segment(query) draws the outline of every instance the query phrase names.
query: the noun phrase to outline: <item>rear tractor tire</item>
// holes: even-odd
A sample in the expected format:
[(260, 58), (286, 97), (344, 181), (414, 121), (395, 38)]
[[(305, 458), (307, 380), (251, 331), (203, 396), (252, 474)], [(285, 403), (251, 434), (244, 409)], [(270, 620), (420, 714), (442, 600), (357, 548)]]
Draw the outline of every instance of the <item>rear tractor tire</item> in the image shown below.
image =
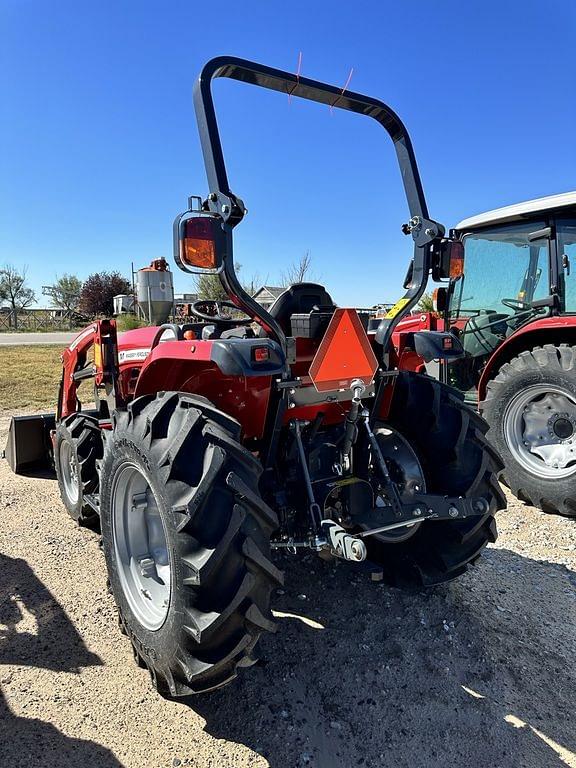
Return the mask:
[[(378, 441), (385, 440), (384, 434), (392, 429), (401, 435), (405, 444), (411, 448), (420, 465), (426, 492), (451, 496), (482, 496), (488, 503), (488, 510), (484, 515), (451, 521), (423, 521), (397, 531), (412, 532), (386, 538), (377, 534), (366, 539), (369, 560), (380, 565), (388, 582), (398, 586), (431, 586), (450, 581), (464, 573), (469, 565), (475, 562), (486, 545), (495, 542), (497, 535), (494, 513), (506, 506), (505, 498), (497, 480), (497, 474), (503, 464), (484, 436), (488, 427), (482, 418), (462, 402), (462, 396), (454, 389), (429, 377), (401, 371), (396, 382), (389, 415), (385, 423), (377, 421), (373, 428)], [(382, 452), (386, 454), (386, 443), (381, 443)]]
[(490, 427), (488, 437), (502, 457), (505, 465), (503, 479), (516, 497), (547, 512), (576, 517), (576, 348), (565, 344), (557, 346), (549, 344), (526, 351), (502, 366), (493, 380), (488, 383), (485, 400), (481, 405), (482, 412)]
[(236, 677), (238, 669), (255, 663), (254, 648), (262, 632), (275, 630), (269, 606), (271, 590), (283, 581), (282, 573), (270, 562), (270, 536), (278, 523), (275, 513), (262, 501), (257, 487), (262, 466), (239, 442), (240, 425), (200, 397), (182, 393), (163, 393), (140, 397), (113, 415), (113, 432), (107, 437), (102, 468), (101, 504), (102, 536), (111, 589), (118, 608), (120, 625), (131, 640), (136, 661), (149, 670), (153, 683), (162, 695), (174, 697), (214, 690)]
[(59, 422), (56, 427), (54, 447), (54, 460), (61, 498), (70, 516), (81, 526), (97, 529), (99, 524), (99, 516), (85, 499), (86, 495), (97, 493), (99, 481), (96, 463), (103, 455), (102, 435), (96, 418), (82, 413), (74, 413)]

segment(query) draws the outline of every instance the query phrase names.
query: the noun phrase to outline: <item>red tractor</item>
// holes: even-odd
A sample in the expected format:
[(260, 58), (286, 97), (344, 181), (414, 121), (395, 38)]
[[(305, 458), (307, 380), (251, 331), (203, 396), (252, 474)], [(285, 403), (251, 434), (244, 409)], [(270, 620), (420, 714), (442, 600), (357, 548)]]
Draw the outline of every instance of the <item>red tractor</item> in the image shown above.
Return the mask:
[(576, 517), (576, 276), (571, 274), (571, 263), (576, 255), (576, 193), (571, 192), (502, 208), (463, 220), (438, 247), (445, 270), (452, 274), (448, 286), (437, 290), (438, 312), (417, 314), (403, 320), (396, 326), (393, 341), (400, 358), (400, 368), (423, 371), (428, 364), (415, 352), (411, 334), (423, 330), (449, 330), (461, 340), (465, 356), (437, 365), (434, 373), (463, 392), (466, 399), (477, 405), (490, 427), (488, 438), (506, 463), (502, 478), (517, 497), (548, 512)]
[[(267, 312), (242, 289), (233, 267), (233, 231), (246, 214), (244, 204), (229, 188), (211, 92), (212, 78), (226, 77), (373, 117), (387, 131), (395, 145), (412, 219), (415, 279), (405, 295), (404, 313), (421, 297), (443, 228), (429, 217), (407, 129), (389, 107), (378, 100), (237, 58), (219, 58), (207, 63), (195, 87), (194, 98), (210, 193), (176, 218), (174, 229), (175, 260), (184, 271), (208, 270), (218, 274), (231, 302), (195, 302), (193, 322), (144, 328), (117, 335), (114, 320), (95, 322), (83, 331), (63, 354), (63, 375), (56, 417), (24, 417), (12, 423), (7, 455), (15, 471), (27, 471), (51, 444), (64, 506), (79, 523), (100, 525), (110, 584), (123, 631), (130, 637), (137, 661), (147, 667), (159, 691), (172, 697), (221, 687), (254, 661), (254, 647), (261, 633), (275, 629), (270, 608), (271, 593), (284, 577), (271, 558), (275, 550), (295, 554), (309, 551), (357, 564), (368, 558), (390, 583), (433, 585), (458, 577), (496, 535), (494, 514), (505, 502), (495, 477), (502, 464), (484, 437), (486, 425), (453, 389), (427, 376), (393, 369), (386, 364), (391, 334), (401, 312), (368, 335), (356, 311), (337, 308), (324, 286), (303, 282), (289, 287)], [(414, 337), (419, 353), (441, 357), (462, 353), (451, 333), (425, 332)], [(92, 379), (96, 409), (84, 409), (79, 399), (79, 383)]]

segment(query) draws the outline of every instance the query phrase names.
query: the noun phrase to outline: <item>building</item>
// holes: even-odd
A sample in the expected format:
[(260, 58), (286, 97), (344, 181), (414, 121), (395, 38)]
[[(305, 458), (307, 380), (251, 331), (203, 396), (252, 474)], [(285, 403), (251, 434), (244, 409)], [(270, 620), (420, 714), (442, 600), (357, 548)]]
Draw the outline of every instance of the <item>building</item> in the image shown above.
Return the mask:
[(253, 297), (264, 309), (268, 310), (281, 293), (283, 293), (285, 289), (284, 287), (262, 285), (253, 295)]

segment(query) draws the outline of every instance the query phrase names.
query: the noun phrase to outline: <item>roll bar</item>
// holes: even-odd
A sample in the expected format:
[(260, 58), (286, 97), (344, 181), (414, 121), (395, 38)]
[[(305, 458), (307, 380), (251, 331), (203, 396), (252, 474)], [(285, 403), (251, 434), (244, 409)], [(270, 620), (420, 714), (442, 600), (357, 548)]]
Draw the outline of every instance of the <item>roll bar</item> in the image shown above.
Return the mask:
[(230, 239), (223, 265), (222, 280), (227, 290), (231, 290), (233, 299), (250, 315), (256, 316), (286, 351), (286, 339), (280, 327), (265, 310), (243, 291), (235, 275), (232, 257), (231, 229), (239, 223), (245, 214), (244, 203), (230, 190), (216, 117), (212, 92), (212, 81), (216, 78), (225, 77), (370, 117), (382, 125), (393, 141), (400, 169), (411, 219), (404, 230), (412, 235), (415, 246), (412, 279), (397, 316), (382, 321), (377, 333), (377, 340), (386, 346), (394, 325), (418, 300), (426, 286), (430, 264), (430, 243), (443, 237), (444, 228), (435, 221), (430, 220), (411, 140), (403, 123), (390, 107), (376, 99), (260, 64), (234, 57), (219, 57), (211, 60), (205, 65), (194, 87), (194, 104), (210, 192), (206, 202), (208, 209), (221, 216), (230, 229)]

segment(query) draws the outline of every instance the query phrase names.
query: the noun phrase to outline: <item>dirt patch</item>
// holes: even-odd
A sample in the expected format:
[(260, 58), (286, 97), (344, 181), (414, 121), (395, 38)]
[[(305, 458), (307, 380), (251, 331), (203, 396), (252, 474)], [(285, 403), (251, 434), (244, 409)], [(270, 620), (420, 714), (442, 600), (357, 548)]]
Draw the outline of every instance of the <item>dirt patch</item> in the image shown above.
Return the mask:
[[(376, 584), (347, 564), (330, 565), (310, 557), (303, 560), (285, 558), (286, 586), (273, 600), (280, 630), (261, 644), (261, 662), (228, 689), (184, 702), (164, 701), (151, 689), (146, 672), (134, 666), (129, 643), (117, 630), (114, 605), (106, 590), (106, 572), (97, 534), (75, 527), (62, 508), (55, 481), (13, 477), (5, 461), (0, 466), (0, 766), (86, 766), (234, 768), (293, 768), (409, 767), (541, 768), (576, 765), (576, 522), (546, 515), (511, 499), (509, 509), (499, 514), (500, 539), (467, 575), (444, 588), (408, 593)], [(4, 443), (8, 420), (0, 417), (0, 440)]]

